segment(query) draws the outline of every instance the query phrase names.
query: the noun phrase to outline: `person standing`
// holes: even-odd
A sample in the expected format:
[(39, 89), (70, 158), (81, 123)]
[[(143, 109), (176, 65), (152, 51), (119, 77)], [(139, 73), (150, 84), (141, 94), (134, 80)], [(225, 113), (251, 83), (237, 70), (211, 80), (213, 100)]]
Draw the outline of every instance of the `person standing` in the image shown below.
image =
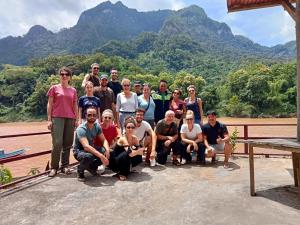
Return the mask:
[(172, 110), (175, 114), (175, 121), (180, 130), (180, 128), (182, 124), (183, 117), (186, 111), (185, 102), (180, 98), (182, 93), (180, 89), (176, 88), (172, 93), (172, 96), (170, 102), (170, 110)]
[(153, 130), (154, 128), (154, 115), (155, 107), (156, 107), (152, 97), (150, 93), (151, 93), (151, 88), (150, 84), (147, 84), (147, 83), (143, 85), (143, 94), (139, 96), (138, 97), (138, 106), (139, 108), (143, 108), (145, 111), (144, 116), (144, 120), (148, 122), (151, 126)]
[(142, 86), (141, 81), (136, 80), (138, 81), (134, 81), (134, 91), (137, 95), (138, 96), (142, 95), (143, 91), (142, 93)]
[(108, 77), (106, 74), (102, 74), (100, 77), (100, 86), (94, 88), (94, 95), (100, 99), (101, 106), (100, 109), (100, 113), (102, 114), (104, 110), (109, 109), (115, 111), (114, 94), (112, 90), (107, 86), (108, 82)]
[(121, 93), (122, 89), (122, 86), (118, 79), (118, 71), (114, 68), (112, 68), (110, 72), (111, 76), (111, 80), (108, 82), (108, 86), (113, 92), (115, 97), (114, 102), (115, 103), (116, 103), (116, 99), (118, 94)]
[(153, 93), (152, 96), (153, 99), (156, 106), (155, 109), (154, 113), (155, 123), (156, 123), (161, 120), (164, 119), (166, 111), (170, 110), (169, 109), (171, 94), (168, 90), (167, 87), (167, 81), (163, 80), (160, 80), (159, 85), (159, 89), (158, 91)]
[(124, 123), (126, 118), (132, 116), (134, 117), (136, 110), (138, 107), (138, 101), (136, 93), (130, 91), (131, 84), (129, 79), (124, 78), (121, 83), (123, 88), (122, 92), (118, 94), (117, 98), (116, 109), (117, 119), (115, 120), (119, 123), (118, 126), (120, 128), (122, 133), (124, 130)]
[(197, 98), (196, 95), (196, 89), (194, 85), (190, 85), (187, 89), (189, 97), (188, 97), (184, 100), (186, 104), (186, 109), (194, 112), (194, 122), (202, 126), (203, 124), (203, 104), (201, 98)]
[(90, 107), (95, 107), (95, 108), (97, 111), (98, 117), (98, 121), (101, 121), (100, 114), (100, 102), (99, 98), (95, 97), (93, 93), (94, 89), (93, 83), (91, 81), (87, 81), (85, 88), (86, 95), (79, 98), (78, 107), (79, 105), (79, 124), (86, 120), (86, 109)]
[(54, 177), (57, 173), (58, 168), (59, 170), (59, 163), (61, 157), (61, 172), (68, 174), (71, 172), (68, 167), (69, 163), (70, 149), (72, 145), (74, 134), (74, 128), (78, 126), (77, 115), (78, 109), (77, 98), (77, 94), (76, 89), (69, 84), (71, 79), (72, 71), (67, 67), (63, 67), (59, 69), (60, 83), (55, 85), (51, 86), (47, 94), (48, 98), (47, 110), (48, 120), (48, 129), (51, 130), (52, 140), (51, 165), (51, 169), (48, 177)]
[(99, 72), (99, 64), (97, 63), (93, 63), (91, 66), (91, 72), (85, 75), (85, 76), (82, 83), (82, 85), (83, 89), (86, 85), (86, 82), (89, 81), (91, 81), (93, 83), (94, 87), (100, 86), (100, 81), (98, 76)]

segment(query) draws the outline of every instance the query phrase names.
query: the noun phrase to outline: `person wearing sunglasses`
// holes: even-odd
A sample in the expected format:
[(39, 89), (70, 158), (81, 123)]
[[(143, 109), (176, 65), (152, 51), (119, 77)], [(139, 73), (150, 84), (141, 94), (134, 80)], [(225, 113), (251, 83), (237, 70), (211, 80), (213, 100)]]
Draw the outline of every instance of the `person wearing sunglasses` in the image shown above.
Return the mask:
[[(113, 122), (113, 111), (109, 109), (107, 109), (103, 111), (102, 116), (102, 120), (101, 125), (102, 131), (110, 147), (110, 149), (113, 149), (116, 143), (116, 142), (120, 136), (119, 131), (117, 128), (117, 127)], [(96, 146), (101, 146), (101, 142), (99, 142), (97, 138), (94, 142)]]
[(123, 137), (119, 138), (114, 149), (111, 153), (110, 161), (108, 166), (117, 174), (115, 175), (120, 181), (125, 181), (130, 172), (130, 168), (134, 167), (142, 162), (142, 156), (145, 149), (142, 147), (140, 147), (138, 139), (134, 134), (134, 131), (136, 127), (136, 121), (130, 117), (125, 120), (124, 126), (125, 130)]
[[(108, 166), (109, 162), (110, 154), (110, 149), (107, 141), (104, 135), (100, 126), (96, 121), (98, 117), (96, 109), (92, 107), (89, 107), (86, 112), (86, 116), (87, 120), (76, 129), (74, 143), (73, 154), (74, 152), (74, 157), (79, 163), (77, 168), (78, 178), (79, 181), (84, 182), (85, 180), (85, 175), (84, 173), (86, 169), (89, 172), (94, 176), (98, 175), (97, 170), (100, 165)], [(94, 146), (94, 139), (97, 138), (101, 143), (101, 147)]]
[(57, 173), (58, 168), (59, 170), (59, 163), (61, 160), (61, 172), (67, 174), (71, 173), (68, 167), (69, 163), (70, 149), (72, 146), (74, 131), (78, 124), (77, 117), (78, 110), (77, 97), (77, 92), (75, 88), (70, 85), (72, 71), (67, 67), (63, 67), (59, 69), (60, 83), (51, 86), (47, 94), (48, 98), (47, 110), (48, 122), (48, 128), (51, 132), (52, 140), (51, 165), (51, 169), (48, 177), (54, 177)]
[(194, 120), (194, 115), (193, 111), (189, 110), (187, 110), (185, 118), (185, 122), (181, 127), (180, 132), (181, 138), (181, 142), (183, 146), (181, 164), (185, 164), (187, 162), (191, 162), (193, 153), (197, 153), (197, 161), (204, 165), (205, 163), (205, 147), (203, 143), (203, 139), (202, 132), (200, 125), (195, 123)]
[(175, 121), (177, 125), (179, 128), (179, 130), (182, 124), (182, 121), (184, 114), (186, 110), (185, 103), (180, 97), (181, 97), (182, 93), (180, 89), (176, 88), (172, 93), (172, 96), (170, 100), (170, 105), (169, 109), (173, 111), (175, 114)]
[(121, 128), (121, 132), (123, 133), (124, 129), (124, 124), (125, 118), (132, 116), (134, 117), (136, 110), (138, 107), (138, 101), (137, 94), (133, 92), (130, 90), (131, 84), (130, 80), (125, 78), (124, 78), (121, 83), (123, 88), (122, 92), (118, 94), (117, 98), (116, 107), (116, 113), (117, 117), (116, 120), (118, 124), (118, 127)]
[(186, 104), (186, 109), (188, 110), (192, 110), (194, 113), (194, 122), (202, 126), (203, 124), (203, 120), (204, 116), (203, 111), (203, 104), (201, 98), (196, 97), (196, 89), (194, 85), (190, 85), (187, 89), (189, 97), (188, 97), (184, 100)]
[(85, 88), (86, 95), (80, 97), (78, 102), (79, 108), (79, 124), (80, 124), (87, 119), (85, 117), (86, 113), (86, 109), (91, 106), (96, 108), (98, 116), (99, 116), (98, 121), (101, 121), (100, 114), (100, 99), (95, 96), (94, 95), (94, 86), (92, 82), (88, 81), (87, 82)]
[(91, 66), (91, 72), (85, 75), (85, 76), (82, 83), (82, 87), (85, 88), (86, 84), (87, 81), (91, 81), (93, 83), (94, 87), (96, 87), (100, 86), (100, 80), (98, 76), (99, 72), (99, 64), (97, 63), (93, 63)]

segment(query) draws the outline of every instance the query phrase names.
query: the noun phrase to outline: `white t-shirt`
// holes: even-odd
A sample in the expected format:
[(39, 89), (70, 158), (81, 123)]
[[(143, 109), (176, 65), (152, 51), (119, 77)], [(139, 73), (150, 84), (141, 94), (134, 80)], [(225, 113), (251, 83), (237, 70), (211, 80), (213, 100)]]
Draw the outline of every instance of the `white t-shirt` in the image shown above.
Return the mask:
[(145, 132), (149, 132), (147, 133), (151, 134), (151, 131), (152, 129), (149, 123), (145, 121), (142, 121), (141, 126), (139, 127), (136, 126), (135, 131), (134, 129), (134, 133), (140, 142), (141, 138), (142, 140), (145, 134)]
[(126, 97), (122, 92), (117, 95), (116, 110), (118, 112), (132, 112), (134, 113), (138, 107), (138, 99), (136, 93), (132, 92), (130, 97)]
[(202, 133), (202, 130), (199, 124), (193, 124), (193, 129), (190, 131), (188, 128), (188, 124), (183, 124), (181, 128), (180, 133), (184, 133), (186, 134), (186, 138), (190, 140), (195, 140), (197, 139), (197, 135), (200, 133)]

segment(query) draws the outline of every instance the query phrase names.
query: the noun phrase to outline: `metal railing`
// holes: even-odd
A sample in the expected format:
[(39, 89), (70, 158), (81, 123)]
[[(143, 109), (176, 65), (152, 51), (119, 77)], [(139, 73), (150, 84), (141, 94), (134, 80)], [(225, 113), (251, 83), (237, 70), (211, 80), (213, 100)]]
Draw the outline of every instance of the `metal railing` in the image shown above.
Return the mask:
[[(243, 136), (239, 136), (236, 138), (245, 140), (250, 139), (266, 139), (271, 138), (269, 139), (282, 138), (297, 138), (295, 137), (277, 137), (271, 136), (250, 136), (249, 133), (249, 127), (260, 126), (296, 126), (296, 124), (226, 124), (228, 128), (229, 127), (243, 127)], [(41, 151), (41, 152), (23, 155), (12, 157), (5, 159), (0, 159), (0, 164), (2, 164), (21, 160), (36, 157), (43, 155), (50, 154), (52, 150), (47, 150), (45, 151)], [(49, 171), (49, 160), (48, 162), (44, 172), (41, 173), (33, 176), (23, 178), (4, 185), (0, 185), (0, 189), (3, 189), (25, 181), (48, 173)], [(0, 139), (3, 139), (15, 137), (22, 137), (26, 136), (43, 135), (52, 133), (48, 131), (46, 132), (24, 133), (25, 134), (4, 135), (0, 135)], [(248, 154), (248, 145), (246, 142), (244, 145), (244, 152), (242, 153), (233, 153), (236, 154)], [(270, 155), (286, 155), (284, 154), (269, 154), (259, 153), (256, 155), (266, 155), (267, 158)]]

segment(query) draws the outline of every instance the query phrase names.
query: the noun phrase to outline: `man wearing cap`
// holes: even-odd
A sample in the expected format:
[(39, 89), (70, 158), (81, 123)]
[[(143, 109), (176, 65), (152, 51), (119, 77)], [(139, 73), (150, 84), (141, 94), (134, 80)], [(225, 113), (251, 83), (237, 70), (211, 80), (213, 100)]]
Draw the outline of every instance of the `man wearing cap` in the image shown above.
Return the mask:
[(115, 99), (114, 98), (114, 103), (116, 103), (116, 99), (118, 94), (122, 91), (122, 86), (120, 82), (118, 80), (118, 71), (116, 69), (112, 68), (110, 74), (111, 72), (111, 79), (108, 83), (107, 86), (112, 90), (113, 90), (114, 95)]
[(134, 91), (137, 95), (138, 96), (142, 95), (142, 86), (141, 81), (134, 81)]
[(82, 87), (85, 88), (86, 84), (87, 81), (91, 81), (93, 83), (94, 87), (100, 86), (100, 80), (98, 76), (99, 72), (99, 64), (97, 63), (93, 63), (91, 66), (91, 73), (85, 75), (85, 76), (82, 83)]
[(108, 77), (106, 74), (102, 74), (100, 77), (100, 86), (98, 87), (94, 87), (94, 95), (100, 99), (101, 105), (100, 111), (102, 115), (102, 113), (104, 110), (109, 109), (114, 111), (115, 110), (114, 95), (113, 91), (107, 86), (108, 82)]
[(206, 148), (206, 156), (208, 157), (212, 157), (212, 163), (216, 161), (216, 153), (223, 153), (223, 151), (225, 156), (224, 163), (224, 168), (228, 168), (229, 164), (228, 162), (231, 154), (231, 144), (229, 143), (230, 139), (230, 138), (226, 125), (223, 124), (217, 121), (216, 112), (212, 110), (211, 110), (206, 113), (207, 117), (208, 123), (203, 126), (202, 129), (204, 141), (204, 144)]

